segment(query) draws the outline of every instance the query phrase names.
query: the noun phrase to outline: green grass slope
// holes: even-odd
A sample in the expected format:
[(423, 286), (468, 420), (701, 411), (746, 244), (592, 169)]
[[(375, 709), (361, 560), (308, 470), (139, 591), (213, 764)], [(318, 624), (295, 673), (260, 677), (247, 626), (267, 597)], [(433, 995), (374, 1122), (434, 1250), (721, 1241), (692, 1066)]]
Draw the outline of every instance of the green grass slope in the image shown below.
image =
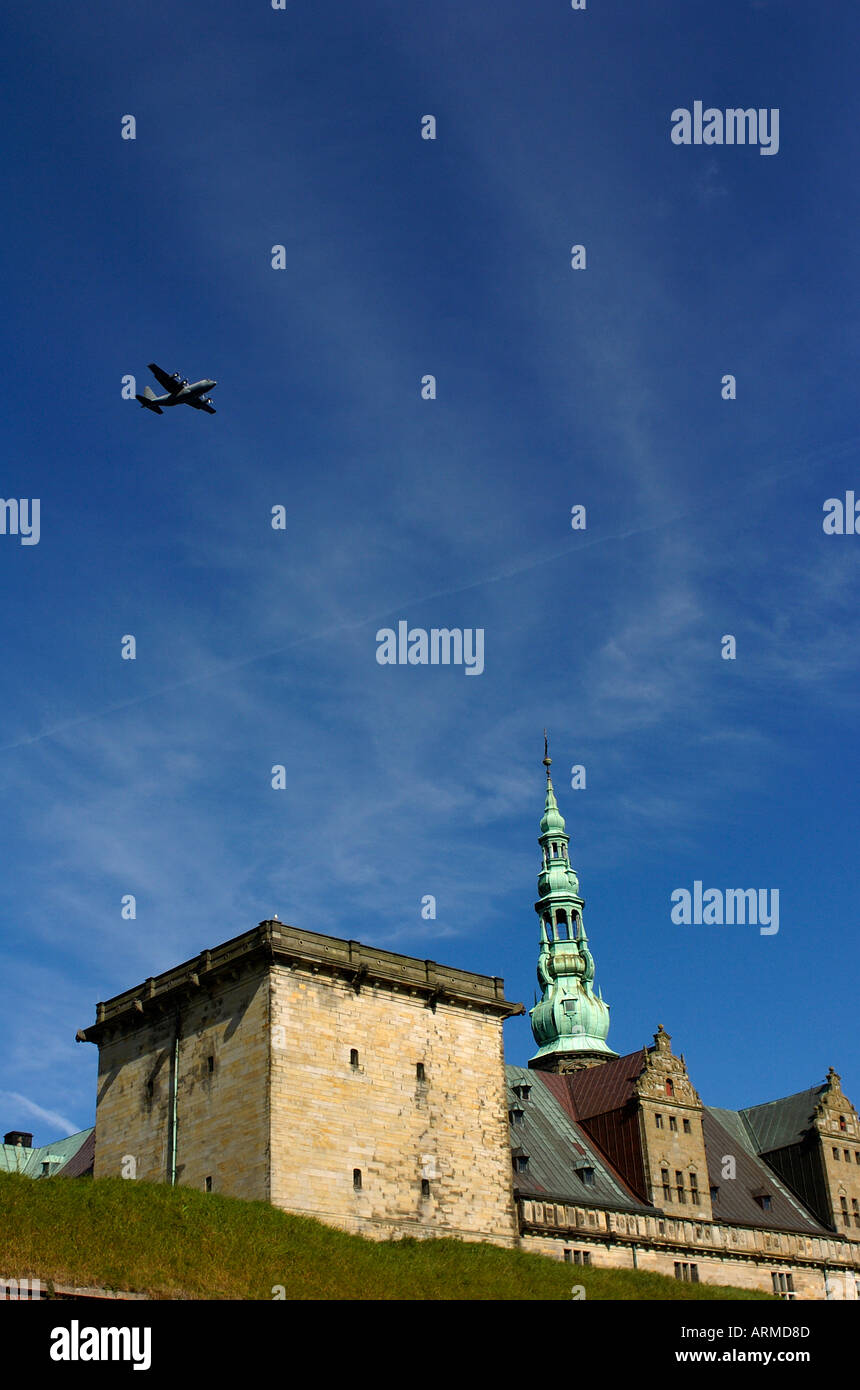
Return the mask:
[(37, 1277), (46, 1285), (53, 1283), (136, 1291), (160, 1299), (273, 1299), (276, 1286), (283, 1286), (285, 1299), (366, 1300), (570, 1300), (572, 1285), (583, 1285), (587, 1300), (747, 1299), (772, 1297), (718, 1286), (687, 1284), (653, 1274), (571, 1266), (546, 1257), (489, 1245), (441, 1239), (377, 1242), (344, 1233), (312, 1220), (288, 1215), (262, 1202), (248, 1202), (190, 1189), (120, 1180), (32, 1179), (0, 1173), (0, 1274), (11, 1278)]

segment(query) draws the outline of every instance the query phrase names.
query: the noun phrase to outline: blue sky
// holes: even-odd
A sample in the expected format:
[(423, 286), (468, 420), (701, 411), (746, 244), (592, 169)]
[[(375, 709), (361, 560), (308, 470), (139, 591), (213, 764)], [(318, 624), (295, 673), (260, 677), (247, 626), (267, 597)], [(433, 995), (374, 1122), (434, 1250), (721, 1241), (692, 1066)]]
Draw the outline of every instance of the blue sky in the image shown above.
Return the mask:
[[(544, 725), (616, 1051), (640, 1048), (663, 1022), (706, 1103), (748, 1105), (819, 1083), (832, 1063), (857, 1105), (859, 536), (823, 534), (823, 502), (860, 486), (856, 392), (855, 16), (789, 0), (566, 5), (287, 1), (287, 7), (190, 3), (12, 12), (2, 95), (9, 205), (2, 228), (7, 278), (4, 496), (41, 499), (39, 545), (3, 534), (0, 952), (0, 1129), (33, 1128), (38, 1143), (93, 1122), (97, 1049), (73, 1042), (102, 1000), (269, 917), (504, 977), (509, 998), (532, 1003), (537, 952), (536, 887)], [(694, 884), (780, 890), (780, 931), (672, 924), (669, 894)], [(780, 148), (673, 145), (670, 114), (694, 103), (780, 109)], [(376, 631), (402, 619), (414, 627), (483, 628), (486, 669), (377, 664)], [(188, 377), (215, 377), (215, 417), (181, 408), (156, 417), (120, 397), (125, 373), (143, 390), (149, 360)], [(526, 1019), (506, 1023), (507, 1059), (523, 1064), (534, 1050)], [(570, 269), (571, 245), (586, 245), (587, 270)], [(571, 765), (586, 765), (587, 789), (570, 789)], [(122, 635), (136, 636), (137, 660), (120, 660)], [(570, 529), (572, 505), (587, 506), (587, 529)], [(419, 138), (423, 115), (436, 115), (437, 140)], [(724, 373), (737, 376), (737, 400), (720, 398)], [(721, 659), (723, 634), (737, 637), (737, 660)], [(119, 138), (123, 115), (136, 116), (136, 140)], [(426, 373), (437, 377), (437, 399), (420, 399)], [(137, 920), (120, 917), (127, 893), (137, 896)], [(437, 898), (436, 920), (420, 917), (425, 894)], [(286, 767), (286, 789), (271, 789), (273, 765)], [(275, 505), (286, 507), (286, 530), (270, 527)]]

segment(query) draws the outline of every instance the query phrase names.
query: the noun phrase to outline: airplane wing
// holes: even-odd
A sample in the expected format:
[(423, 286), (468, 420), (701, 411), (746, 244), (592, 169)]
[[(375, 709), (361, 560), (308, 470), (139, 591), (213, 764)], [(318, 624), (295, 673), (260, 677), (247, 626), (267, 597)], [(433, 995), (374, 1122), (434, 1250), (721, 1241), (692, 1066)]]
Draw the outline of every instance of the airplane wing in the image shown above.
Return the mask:
[(198, 398), (192, 398), (186, 402), (195, 409), (199, 409), (211, 414), (217, 413), (216, 412), (215, 408), (210, 405), (206, 404)]
[(181, 388), (181, 383), (162, 369), (155, 363), (149, 363), (148, 368), (162, 387), (171, 394), (176, 394)]

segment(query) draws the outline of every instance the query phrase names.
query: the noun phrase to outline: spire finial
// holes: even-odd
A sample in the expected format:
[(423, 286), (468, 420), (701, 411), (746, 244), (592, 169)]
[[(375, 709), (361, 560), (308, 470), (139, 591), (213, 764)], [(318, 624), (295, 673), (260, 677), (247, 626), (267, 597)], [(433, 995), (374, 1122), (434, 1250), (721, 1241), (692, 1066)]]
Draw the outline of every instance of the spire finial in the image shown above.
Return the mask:
[(545, 727), (544, 732), (545, 754), (543, 761), (547, 771), (547, 778), (550, 779), (550, 771), (551, 759), (548, 754), (548, 740), (547, 731)]

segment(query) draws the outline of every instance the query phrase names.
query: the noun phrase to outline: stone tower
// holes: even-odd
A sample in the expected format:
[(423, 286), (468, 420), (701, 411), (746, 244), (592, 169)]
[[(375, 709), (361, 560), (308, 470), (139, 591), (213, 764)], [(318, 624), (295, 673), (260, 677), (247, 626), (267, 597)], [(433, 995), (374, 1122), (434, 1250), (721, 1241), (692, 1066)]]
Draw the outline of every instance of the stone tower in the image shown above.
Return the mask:
[(503, 1058), (502, 1021), (524, 1009), (504, 999), (504, 981), (289, 926), (274, 919), (97, 1005), (96, 1023), (77, 1034), (100, 1048), (94, 1177), (124, 1176), (257, 1200), (373, 1238), (443, 1236), (515, 1245), (517, 1236)]
[(534, 906), (540, 920), (540, 945), (537, 972), (543, 996), (530, 1012), (532, 1030), (539, 1049), (528, 1065), (537, 1069), (559, 1073), (575, 1071), (617, 1058), (606, 1042), (609, 1026), (609, 1007), (593, 988), (595, 968), (583, 922), (584, 901), (579, 894), (579, 882), (568, 856), (569, 837), (556, 798), (550, 774), (551, 761), (545, 736), (546, 800), (538, 838), (542, 851), (542, 864), (538, 882), (539, 897)]

